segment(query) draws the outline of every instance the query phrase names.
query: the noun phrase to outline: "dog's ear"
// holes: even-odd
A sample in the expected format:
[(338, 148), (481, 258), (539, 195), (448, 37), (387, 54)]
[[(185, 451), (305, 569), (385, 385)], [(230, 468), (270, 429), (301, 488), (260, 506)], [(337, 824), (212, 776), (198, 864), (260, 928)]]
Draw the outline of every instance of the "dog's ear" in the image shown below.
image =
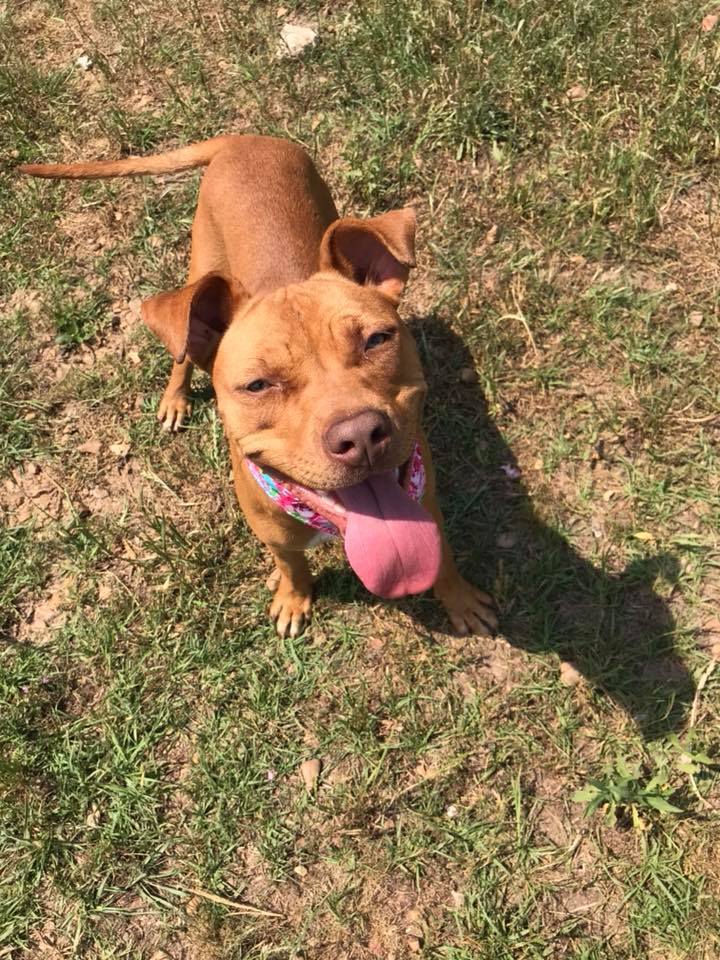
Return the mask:
[(247, 296), (239, 282), (220, 273), (208, 273), (196, 282), (179, 289), (158, 294), (142, 303), (141, 310), (142, 318), (146, 324), (165, 345), (178, 363), (182, 363), (186, 357), (205, 370), (209, 369), (220, 341), (231, 321), (236, 308)]
[(408, 279), (410, 269), (415, 266), (415, 236), (416, 218), (414, 209), (408, 207), (367, 219), (342, 218), (330, 225), (324, 234), (320, 251), (320, 270), (333, 269), (362, 285), (372, 286), (394, 303), (398, 303)]

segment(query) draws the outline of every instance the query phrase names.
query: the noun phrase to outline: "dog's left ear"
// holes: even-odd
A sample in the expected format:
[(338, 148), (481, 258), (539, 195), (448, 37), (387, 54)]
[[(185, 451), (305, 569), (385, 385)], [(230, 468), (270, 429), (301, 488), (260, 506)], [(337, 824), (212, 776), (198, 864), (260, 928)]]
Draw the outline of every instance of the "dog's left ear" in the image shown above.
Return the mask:
[(361, 285), (374, 287), (396, 305), (399, 301), (408, 279), (410, 269), (415, 266), (415, 239), (416, 217), (414, 209), (408, 207), (363, 220), (355, 218), (342, 218), (330, 225), (324, 235), (320, 250), (320, 270), (333, 269)]

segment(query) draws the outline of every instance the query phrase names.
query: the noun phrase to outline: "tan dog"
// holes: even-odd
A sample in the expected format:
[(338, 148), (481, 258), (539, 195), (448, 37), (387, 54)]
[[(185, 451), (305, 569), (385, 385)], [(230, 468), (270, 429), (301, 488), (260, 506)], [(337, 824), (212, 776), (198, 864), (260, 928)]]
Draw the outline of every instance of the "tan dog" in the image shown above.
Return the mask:
[[(491, 599), (461, 578), (442, 530), (430, 453), (419, 422), (426, 388), (415, 344), (396, 309), (414, 260), (415, 214), (407, 208), (367, 219), (339, 218), (328, 189), (305, 151), (291, 142), (259, 136), (224, 136), (154, 157), (71, 165), (29, 165), (18, 168), (25, 174), (54, 178), (95, 178), (170, 173), (206, 165), (194, 222), (188, 286), (155, 296), (143, 304), (143, 318), (176, 360), (158, 411), (166, 429), (177, 429), (188, 411), (188, 395), (193, 363), (210, 372), (230, 449), (237, 497), (251, 528), (272, 553), (277, 567), (269, 584), (276, 589), (270, 612), (280, 634), (298, 635), (310, 614), (312, 583), (305, 552), (318, 532), (296, 516), (316, 515), (342, 532), (350, 563), (369, 588), (382, 596), (399, 596), (432, 587), (458, 633), (489, 633), (497, 627)], [(424, 467), (425, 483), (421, 507), (412, 500), (410, 469), (421, 478)], [(295, 511), (282, 509), (290, 497)]]

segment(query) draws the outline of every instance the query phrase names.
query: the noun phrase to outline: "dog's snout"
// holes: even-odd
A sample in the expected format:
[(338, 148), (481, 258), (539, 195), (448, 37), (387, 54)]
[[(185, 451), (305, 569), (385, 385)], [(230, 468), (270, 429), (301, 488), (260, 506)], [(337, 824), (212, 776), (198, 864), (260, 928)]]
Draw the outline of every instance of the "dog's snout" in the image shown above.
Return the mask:
[(390, 442), (392, 429), (390, 421), (386, 414), (378, 410), (366, 409), (347, 417), (335, 421), (326, 429), (323, 439), (326, 450), (332, 458), (345, 464), (354, 467), (366, 465), (372, 467), (386, 450)]

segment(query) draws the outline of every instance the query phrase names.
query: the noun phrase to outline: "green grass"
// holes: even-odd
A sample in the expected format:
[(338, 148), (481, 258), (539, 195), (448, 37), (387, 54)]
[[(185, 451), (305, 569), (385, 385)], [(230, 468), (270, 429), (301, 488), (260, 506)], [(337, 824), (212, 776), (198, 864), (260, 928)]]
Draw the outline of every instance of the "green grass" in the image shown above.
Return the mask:
[[(0, 177), (0, 285), (5, 323), (0, 345), (0, 743), (0, 956), (107, 958), (405, 957), (409, 928), (421, 926), (421, 955), (442, 960), (711, 958), (720, 950), (718, 676), (710, 668), (720, 642), (718, 395), (717, 87), (720, 80), (719, 34), (698, 29), (706, 9), (694, 3), (560, 0), (305, 3), (278, 17), (276, 4), (201, 2), (179, 12), (163, 4), (9, 5), (0, 22), (0, 144), (7, 163)], [(413, 202), (419, 211), (419, 267), (406, 304), (431, 387), (426, 415), (452, 538), (463, 570), (499, 600), (503, 632), (496, 642), (454, 639), (430, 598), (385, 605), (365, 594), (332, 546), (314, 554), (320, 591), (311, 628), (299, 639), (279, 640), (266, 620), (268, 561), (237, 515), (222, 432), (206, 380), (198, 379), (190, 428), (178, 437), (161, 434), (154, 415), (169, 363), (127, 303), (183, 281), (198, 178), (75, 184), (18, 181), (15, 162), (118, 155), (164, 149), (224, 130), (261, 132), (297, 138), (313, 152), (343, 210), (362, 215)], [(275, 57), (279, 30), (288, 16), (317, 20), (320, 41), (298, 61)], [(323, 760), (319, 788), (309, 796), (297, 770), (308, 756)], [(74, 65), (80, 45), (94, 62), (87, 74)]]

